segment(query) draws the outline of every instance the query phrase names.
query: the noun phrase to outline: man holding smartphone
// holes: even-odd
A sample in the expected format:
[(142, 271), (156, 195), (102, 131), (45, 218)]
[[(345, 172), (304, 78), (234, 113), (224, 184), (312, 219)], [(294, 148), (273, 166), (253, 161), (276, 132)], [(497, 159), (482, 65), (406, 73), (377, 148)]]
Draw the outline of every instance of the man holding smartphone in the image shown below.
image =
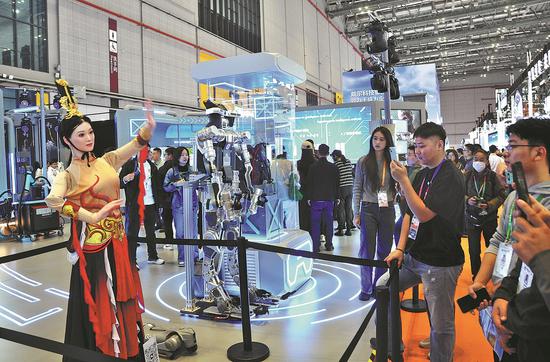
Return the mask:
[[(423, 282), (425, 296), (430, 314), (431, 329), (430, 338), (430, 361), (445, 362), (452, 361), (455, 341), (454, 312), (454, 298), (457, 280), (464, 262), (464, 253), (460, 244), (460, 239), (464, 217), (464, 209), (465, 187), (463, 175), (453, 164), (445, 159), (445, 144), (446, 134), (444, 128), (434, 123), (425, 123), (416, 129), (414, 136), (417, 157), (421, 164), (426, 167), (419, 171), (413, 183), (409, 179), (406, 168), (393, 160), (390, 166), (393, 178), (400, 184), (401, 191), (407, 201), (407, 211), (404, 216), (398, 247), (388, 255), (385, 260), (388, 264), (397, 259), (402, 268), (399, 273), (400, 290), (404, 290)], [(386, 273), (376, 284), (381, 285), (387, 281), (390, 274)]]
[[(507, 127), (506, 132), (509, 138), (506, 149), (509, 153), (510, 163), (521, 162), (524, 172), (529, 193), (546, 208), (550, 207), (550, 148), (550, 121), (545, 119), (527, 118), (518, 121)], [(513, 231), (515, 230), (514, 215), (516, 208), (516, 193), (514, 190), (507, 198), (503, 205), (504, 210), (501, 215), (499, 224), (483, 257), (480, 269), (475, 278), (473, 284), (468, 287), (471, 297), (476, 297), (476, 291), (484, 287), (491, 279), (495, 286), (499, 286), (503, 279), (511, 274), (517, 263), (517, 256), (514, 252), (512, 246), (515, 242)], [(502, 335), (511, 336), (510, 330), (503, 323), (507, 318), (508, 299), (497, 299), (493, 306), (493, 319), (497, 328)], [(505, 354), (500, 361), (515, 360), (515, 358)], [(480, 305), (480, 309), (488, 306), (490, 301), (485, 300)]]

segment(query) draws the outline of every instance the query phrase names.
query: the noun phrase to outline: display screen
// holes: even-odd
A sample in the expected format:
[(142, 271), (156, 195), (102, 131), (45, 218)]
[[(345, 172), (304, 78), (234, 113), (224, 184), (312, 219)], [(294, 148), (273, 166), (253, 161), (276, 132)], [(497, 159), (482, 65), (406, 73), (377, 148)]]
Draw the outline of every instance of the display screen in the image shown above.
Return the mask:
[(157, 122), (157, 124), (153, 138), (150, 142), (151, 145), (162, 147), (166, 147), (170, 146), (175, 147), (186, 144), (193, 143), (196, 132), (205, 127), (201, 124), (174, 124)]
[[(391, 109), (391, 119), (395, 121), (396, 120), (407, 120), (407, 131), (412, 134), (421, 124), (421, 110), (417, 109)], [(380, 115), (381, 119), (385, 119), (385, 114), (384, 109), (380, 109)]]
[(488, 134), (488, 145), (498, 144), (498, 132), (493, 132)]
[(297, 154), (293, 155), (292, 159), (299, 159), (301, 156), (300, 151), (302, 142), (310, 138), (314, 141), (316, 149), (322, 143), (328, 144), (330, 150), (339, 149), (349, 159), (354, 162), (369, 151), (369, 123), (371, 119), (371, 107), (367, 106), (358, 106), (356, 107), (351, 107), (312, 109), (296, 109), (295, 115), (293, 137)]

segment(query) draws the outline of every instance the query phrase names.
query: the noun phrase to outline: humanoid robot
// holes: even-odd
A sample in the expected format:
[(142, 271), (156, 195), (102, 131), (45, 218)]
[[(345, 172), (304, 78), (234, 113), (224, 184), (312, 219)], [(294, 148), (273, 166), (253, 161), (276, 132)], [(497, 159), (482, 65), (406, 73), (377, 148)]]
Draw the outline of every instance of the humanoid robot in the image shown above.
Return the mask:
[[(256, 214), (258, 207), (262, 207), (266, 201), (263, 189), (252, 185), (251, 178), (252, 166), (250, 154), (247, 147), (251, 135), (247, 132), (239, 132), (234, 129), (234, 121), (239, 114), (229, 111), (223, 105), (207, 100), (205, 104), (209, 121), (206, 127), (196, 133), (196, 144), (199, 151), (199, 170), (210, 176), (210, 182), (206, 191), (199, 197), (205, 204), (205, 213), (206, 229), (204, 233), (204, 239), (217, 240), (221, 239), (235, 240), (241, 236), (241, 225), (247, 216)], [(208, 246), (204, 248), (202, 271), (204, 282), (204, 295), (206, 300), (215, 303), (218, 313), (225, 316), (240, 317), (240, 308), (224, 287), (220, 276), (225, 262), (231, 276), (237, 285), (239, 284), (237, 249)], [(278, 304), (278, 300), (265, 291), (249, 286), (250, 303), (262, 306)], [(266, 311), (261, 307), (255, 309), (258, 314)]]

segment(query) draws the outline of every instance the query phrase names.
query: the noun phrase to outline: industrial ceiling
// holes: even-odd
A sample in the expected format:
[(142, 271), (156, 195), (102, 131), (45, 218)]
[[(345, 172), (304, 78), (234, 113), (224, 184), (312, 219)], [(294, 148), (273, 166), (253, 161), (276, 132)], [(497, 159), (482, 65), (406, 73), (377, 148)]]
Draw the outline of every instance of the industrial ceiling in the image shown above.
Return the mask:
[(515, 73), (527, 67), (529, 50), (534, 58), (550, 40), (550, 1), (530, 0), (519, 1), (515, 0), (414, 0), (410, 1), (396, 0), (328, 0), (326, 12), (330, 17), (343, 17), (346, 34), (350, 37), (358, 37), (361, 51), (366, 52), (367, 28), (373, 20), (373, 15), (386, 24), (397, 39), (397, 50), (401, 58), (400, 65), (435, 63), (440, 79), (443, 83), (455, 79), (475, 76), (484, 77), (492, 73)]

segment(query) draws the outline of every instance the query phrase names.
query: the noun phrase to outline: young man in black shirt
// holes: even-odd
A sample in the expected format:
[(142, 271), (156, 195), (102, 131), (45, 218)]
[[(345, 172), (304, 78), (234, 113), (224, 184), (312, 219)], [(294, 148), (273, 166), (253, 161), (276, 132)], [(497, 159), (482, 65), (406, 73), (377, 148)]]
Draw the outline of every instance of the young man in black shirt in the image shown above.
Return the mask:
[(313, 243), (313, 252), (320, 252), (320, 241), (321, 225), (324, 225), (324, 233), (326, 237), (326, 242), (325, 247), (327, 251), (335, 250), (332, 243), (333, 229), (333, 210), (335, 201), (339, 203), (339, 172), (337, 166), (327, 161), (329, 153), (329, 146), (322, 143), (319, 147), (319, 160), (309, 167), (307, 184), (311, 186), (307, 187), (305, 198), (311, 207), (311, 235)]
[[(461, 232), (464, 219), (464, 206), (465, 188), (463, 175), (453, 164), (445, 159), (445, 144), (446, 134), (444, 128), (434, 123), (427, 123), (420, 126), (414, 133), (416, 154), (420, 162), (425, 168), (419, 171), (412, 185), (407, 174), (407, 169), (399, 163), (394, 161), (390, 165), (393, 178), (400, 184), (401, 191), (407, 202), (407, 211), (404, 217), (398, 246), (385, 260), (389, 263), (396, 259), (402, 267), (399, 274), (400, 290), (405, 290), (422, 282), (430, 314), (431, 330), (430, 358), (432, 362), (452, 362), (455, 339), (454, 314), (454, 299), (457, 280), (461, 272), (464, 261), (464, 254), (460, 244)], [(378, 285), (386, 282), (388, 277), (379, 279)]]

